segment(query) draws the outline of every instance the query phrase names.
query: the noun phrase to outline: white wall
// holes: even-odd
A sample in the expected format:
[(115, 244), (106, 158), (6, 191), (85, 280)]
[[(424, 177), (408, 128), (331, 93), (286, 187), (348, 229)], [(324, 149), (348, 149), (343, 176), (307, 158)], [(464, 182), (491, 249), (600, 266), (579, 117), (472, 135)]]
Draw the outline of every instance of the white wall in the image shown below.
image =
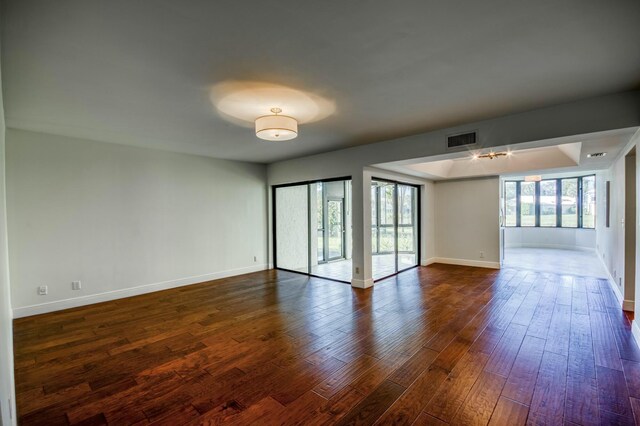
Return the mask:
[[(505, 235), (505, 248), (514, 247), (537, 247), (586, 250), (595, 250), (596, 246), (596, 231), (592, 229), (552, 228), (546, 228), (508, 227), (504, 229)], [(602, 220), (599, 216), (597, 220)]]
[(436, 198), (435, 184), (431, 181), (426, 181), (421, 187), (421, 211), (422, 215), (421, 230), (421, 265), (428, 265), (436, 256), (436, 226), (435, 222), (436, 210)]
[[(58, 309), (237, 274), (265, 268), (267, 243), (265, 166), (63, 137), (18, 130), (7, 129), (7, 194), (10, 272), (14, 315), (19, 316)], [(49, 285), (48, 296), (38, 296), (35, 289), (40, 285)], [(82, 280), (82, 291), (72, 291), (70, 283), (75, 280)]]
[[(444, 181), (435, 182), (435, 243), (436, 261), (491, 267), (499, 267), (500, 256), (499, 229), (499, 181), (497, 177), (468, 180)], [(483, 258), (479, 253), (483, 251)]]
[[(597, 204), (597, 217), (603, 219), (596, 222), (597, 240), (596, 245), (598, 253), (618, 290), (622, 295), (624, 278), (624, 229), (623, 225), (624, 215), (624, 162), (624, 156), (619, 159), (607, 170), (597, 174), (596, 188), (597, 198), (601, 193), (603, 202)], [(610, 227), (606, 226), (605, 220), (606, 212), (606, 181), (610, 181)]]
[[(596, 186), (597, 205), (596, 238), (596, 249), (611, 277), (611, 280), (615, 283), (614, 287), (626, 310), (634, 310), (634, 300), (631, 293), (625, 294), (625, 223), (636, 220), (636, 217), (625, 218), (625, 156), (640, 140), (640, 132), (637, 132), (608, 170), (597, 173)], [(606, 181), (610, 181), (610, 227), (606, 227), (605, 220), (606, 196)]]
[(11, 297), (9, 275), (6, 215), (5, 188), (5, 126), (2, 96), (2, 89), (0, 84), (0, 424), (5, 425), (16, 424), (13, 355), (13, 339)]

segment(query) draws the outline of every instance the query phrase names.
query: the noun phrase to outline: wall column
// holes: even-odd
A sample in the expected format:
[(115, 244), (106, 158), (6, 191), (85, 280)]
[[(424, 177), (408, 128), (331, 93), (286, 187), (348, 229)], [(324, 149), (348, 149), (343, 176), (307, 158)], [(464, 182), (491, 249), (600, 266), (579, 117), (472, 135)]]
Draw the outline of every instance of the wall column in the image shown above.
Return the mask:
[(373, 286), (371, 255), (371, 172), (361, 170), (352, 176), (352, 239), (353, 243), (352, 252), (352, 286), (359, 288), (367, 288)]
[[(636, 205), (635, 216), (636, 231), (640, 228), (640, 173), (636, 173), (635, 177), (636, 181), (635, 189), (636, 191), (636, 197), (635, 201)], [(640, 268), (636, 267), (635, 270), (635, 284), (634, 307), (640, 307)], [(632, 333), (639, 347), (640, 345), (640, 319), (637, 314), (636, 314), (632, 323)], [(635, 246), (635, 264), (640, 266), (640, 238), (638, 238), (638, 232), (636, 232)], [(636, 150), (640, 150), (640, 130), (632, 138), (636, 140), (635, 144)], [(636, 172), (640, 167), (640, 156), (636, 155), (635, 159), (636, 163)], [(632, 220), (630, 217), (628, 220)]]

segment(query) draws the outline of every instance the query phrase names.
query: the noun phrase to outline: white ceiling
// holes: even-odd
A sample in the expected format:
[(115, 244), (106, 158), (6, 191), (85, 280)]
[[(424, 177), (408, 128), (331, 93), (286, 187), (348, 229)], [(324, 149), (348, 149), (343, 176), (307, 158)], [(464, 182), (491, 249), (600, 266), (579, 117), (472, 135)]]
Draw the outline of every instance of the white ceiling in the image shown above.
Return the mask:
[[(387, 1), (304, 2), (289, 0), (268, 1), (84, 0), (7, 0), (2, 3), (2, 72), (5, 111), (7, 126), (132, 145), (146, 146), (231, 159), (267, 162), (362, 144), (604, 94), (638, 88), (640, 81), (640, 2), (636, 0), (600, 1), (591, 0), (485, 1)], [(258, 140), (250, 129), (225, 120), (210, 102), (211, 87), (228, 80), (247, 80), (278, 84), (322, 96), (335, 105), (335, 113), (322, 121), (301, 125), (299, 138), (293, 143), (274, 144)]]
[[(505, 147), (499, 151), (490, 149), (461, 151), (437, 157), (379, 164), (375, 167), (408, 175), (435, 180), (459, 179), (486, 176), (520, 176), (524, 174), (534, 174), (595, 171), (608, 168), (631, 139), (638, 128), (630, 128), (587, 135), (560, 138), (550, 141), (537, 141), (519, 145)], [(511, 155), (493, 159), (485, 158), (474, 158), (473, 154), (481, 154), (489, 152), (507, 152)], [(589, 158), (588, 154), (605, 152), (607, 156), (601, 157)]]

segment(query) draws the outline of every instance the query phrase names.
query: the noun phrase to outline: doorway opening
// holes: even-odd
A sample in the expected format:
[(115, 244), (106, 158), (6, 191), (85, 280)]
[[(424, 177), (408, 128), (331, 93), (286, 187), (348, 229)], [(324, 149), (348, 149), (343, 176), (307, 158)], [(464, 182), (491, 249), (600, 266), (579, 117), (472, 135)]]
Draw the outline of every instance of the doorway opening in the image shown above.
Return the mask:
[(501, 208), (502, 213), (501, 224), (502, 266), (576, 275), (585, 275), (597, 277), (606, 277), (607, 273), (596, 254), (596, 174), (571, 175), (566, 173), (557, 175), (533, 176), (507, 178), (502, 181)]
[(624, 229), (624, 304), (623, 309), (628, 310), (634, 310), (634, 305), (636, 289), (636, 186), (636, 149), (634, 146), (625, 157), (625, 190)]

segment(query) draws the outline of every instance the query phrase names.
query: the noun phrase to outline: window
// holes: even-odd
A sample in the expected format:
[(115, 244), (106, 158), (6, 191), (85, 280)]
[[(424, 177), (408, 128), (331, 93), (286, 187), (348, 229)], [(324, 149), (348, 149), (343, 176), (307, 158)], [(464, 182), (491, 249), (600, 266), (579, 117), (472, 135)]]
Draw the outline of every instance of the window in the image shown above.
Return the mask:
[(561, 179), (562, 191), (562, 197), (561, 206), (562, 212), (561, 227), (571, 227), (573, 228), (578, 227), (578, 179)]
[(548, 179), (537, 182), (509, 181), (504, 181), (504, 213), (505, 227), (540, 227), (595, 228), (596, 200), (595, 175), (588, 176), (552, 179)]
[(557, 181), (555, 180), (545, 180), (540, 182), (540, 227), (556, 227), (557, 225)]
[(510, 181), (512, 182), (505, 182), (504, 186), (505, 190), (505, 226), (517, 226), (517, 182)]
[(398, 185), (397, 189), (398, 195), (398, 251), (401, 252), (411, 253), (415, 251), (414, 230), (415, 230), (414, 221), (414, 216), (417, 210), (414, 204), (415, 193), (416, 191), (415, 187), (404, 185)]
[(391, 253), (395, 251), (395, 221), (395, 185), (385, 183), (379, 184), (379, 212), (380, 218), (379, 241), (379, 246), (378, 248), (380, 253)]
[(531, 227), (536, 226), (536, 212), (535, 212), (537, 200), (536, 193), (536, 182), (521, 182), (520, 187), (521, 187), (520, 204), (520, 225), (524, 227)]

